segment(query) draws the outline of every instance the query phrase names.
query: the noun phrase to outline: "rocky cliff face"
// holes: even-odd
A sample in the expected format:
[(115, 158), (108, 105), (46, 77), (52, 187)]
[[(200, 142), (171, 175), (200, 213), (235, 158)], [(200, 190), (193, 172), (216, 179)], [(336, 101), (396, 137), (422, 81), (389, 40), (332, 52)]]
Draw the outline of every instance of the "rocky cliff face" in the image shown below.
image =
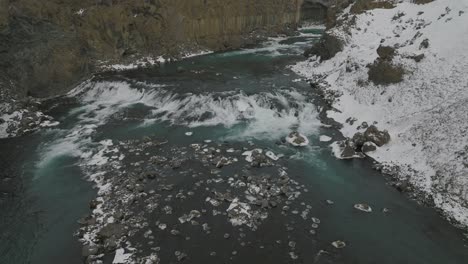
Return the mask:
[(262, 35), (266, 35), (283, 31), (296, 26), (300, 19), (303, 0), (258, 0), (254, 1), (240, 0), (84, 0), (77, 1), (51, 0), (0, 0), (0, 74), (3, 79), (3, 84), (14, 82), (14, 93), (20, 96), (46, 97), (65, 92), (76, 82), (90, 73), (98, 61), (108, 61), (119, 62), (145, 56), (171, 55), (176, 57), (182, 51), (188, 51), (200, 48), (215, 50), (240, 47), (252, 40), (252, 32)]

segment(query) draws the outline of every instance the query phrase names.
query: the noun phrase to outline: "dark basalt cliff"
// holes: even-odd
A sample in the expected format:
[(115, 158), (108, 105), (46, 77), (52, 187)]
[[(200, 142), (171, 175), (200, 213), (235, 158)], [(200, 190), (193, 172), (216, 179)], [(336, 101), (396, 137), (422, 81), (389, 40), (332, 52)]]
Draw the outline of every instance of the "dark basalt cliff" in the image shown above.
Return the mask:
[[(255, 37), (280, 33), (294, 28), (301, 18), (301, 9), (305, 0), (117, 0), (0, 0), (0, 99), (8, 93), (21, 98), (28, 95), (36, 97), (47, 97), (67, 92), (74, 84), (94, 71), (98, 61), (119, 62), (131, 61), (142, 57), (163, 55), (177, 57), (180, 53), (200, 49), (220, 50), (240, 47), (255, 40)], [(308, 0), (308, 16), (314, 13)], [(323, 1), (316, 0), (320, 5)]]

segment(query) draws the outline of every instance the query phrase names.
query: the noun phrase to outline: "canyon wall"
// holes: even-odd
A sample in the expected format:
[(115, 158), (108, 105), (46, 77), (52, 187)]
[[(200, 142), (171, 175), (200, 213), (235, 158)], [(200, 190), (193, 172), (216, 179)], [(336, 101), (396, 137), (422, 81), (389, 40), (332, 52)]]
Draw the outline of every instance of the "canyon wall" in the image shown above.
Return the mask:
[(140, 57), (165, 55), (177, 57), (180, 53), (200, 49), (221, 50), (240, 47), (254, 42), (258, 37), (287, 32), (295, 28), (301, 18), (301, 9), (304, 0), (79, 0), (0, 0), (0, 85), (8, 83), (13, 86), (16, 94), (22, 96), (46, 97), (66, 92), (78, 81), (92, 73), (96, 64), (101, 61), (118, 62), (130, 61)]

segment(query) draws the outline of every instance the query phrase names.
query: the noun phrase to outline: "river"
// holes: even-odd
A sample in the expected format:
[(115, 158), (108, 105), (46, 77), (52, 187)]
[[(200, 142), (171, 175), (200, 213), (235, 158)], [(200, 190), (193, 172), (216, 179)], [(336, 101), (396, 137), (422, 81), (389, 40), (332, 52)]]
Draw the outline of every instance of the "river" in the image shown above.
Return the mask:
[[(161, 221), (176, 222), (181, 212), (159, 216), (153, 212), (149, 226), (156, 238), (145, 246), (147, 236), (128, 239), (141, 250), (134, 255), (145, 255), (154, 250), (153, 242), (160, 246), (157, 251), (162, 263), (175, 263), (178, 249), (188, 255), (183, 261), (191, 263), (257, 263), (261, 262), (280, 263), (382, 263), (460, 264), (468, 262), (468, 243), (461, 230), (454, 227), (434, 210), (416, 203), (387, 184), (387, 179), (371, 168), (372, 162), (368, 160), (336, 160), (332, 154), (328, 142), (319, 141), (322, 134), (338, 140), (340, 136), (336, 130), (322, 126), (318, 118), (315, 95), (309, 85), (287, 68), (301, 59), (303, 50), (320, 37), (320, 29), (303, 29), (298, 36), (271, 39), (257, 47), (198, 56), (153, 68), (101, 74), (77, 87), (72, 98), (63, 98), (50, 114), (61, 124), (21, 138), (0, 140), (1, 164), (3, 170), (0, 225), (0, 263), (11, 264), (30, 263), (34, 264), (83, 263), (80, 243), (74, 234), (79, 228), (78, 219), (90, 213), (89, 201), (97, 196), (94, 183), (87, 180), (91, 175), (89, 167), (103, 169), (106, 162), (123, 160), (118, 170), (124, 174), (131, 170), (130, 153), (119, 154), (117, 149), (113, 159), (109, 154), (109, 141), (115, 146), (124, 141), (155, 137), (169, 142), (162, 148), (166, 154), (194, 143), (217, 143), (221, 153), (229, 149), (247, 150), (250, 146), (283, 155), (277, 162), (297, 184), (301, 196), (288, 204), (291, 213), (282, 213), (283, 205), (269, 209), (268, 216), (253, 230), (246, 226), (232, 227), (225, 216), (206, 216), (205, 222), (211, 226), (212, 232), (199, 232), (180, 227), (187, 239), (175, 240), (162, 232)], [(205, 209), (205, 193), (200, 191), (200, 202), (197, 195), (189, 202), (166, 201), (174, 210)], [(281, 140), (295, 129), (309, 138), (310, 145), (299, 149), (286, 144)], [(219, 177), (229, 177), (244, 170), (245, 161), (239, 151), (238, 161), (222, 170)], [(173, 174), (175, 185), (188, 192), (197, 182)], [(320, 221), (319, 227), (307, 225), (298, 217), (304, 211)], [(358, 203), (367, 203), (373, 208), (372, 214), (359, 211), (352, 206)], [(346, 247), (336, 250), (330, 244), (337, 240), (346, 241)], [(255, 169), (249, 172), (255, 174), (272, 173), (267, 169)], [(103, 258), (104, 263), (112, 263), (113, 255), (109, 254)], [(150, 152), (141, 155), (140, 159), (148, 159), (156, 153)], [(227, 231), (232, 239), (222, 239)], [(190, 171), (198, 171), (195, 163)]]

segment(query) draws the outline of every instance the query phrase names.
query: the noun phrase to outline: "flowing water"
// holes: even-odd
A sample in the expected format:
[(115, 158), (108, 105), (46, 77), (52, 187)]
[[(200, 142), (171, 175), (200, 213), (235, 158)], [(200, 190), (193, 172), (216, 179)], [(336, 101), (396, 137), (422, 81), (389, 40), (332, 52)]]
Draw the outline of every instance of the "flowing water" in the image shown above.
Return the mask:
[[(110, 160), (99, 153), (108, 143), (154, 136), (167, 140), (170, 146), (182, 146), (207, 140), (251, 144), (284, 155), (290, 177), (307, 187), (308, 192), (303, 192), (300, 199), (311, 206), (312, 214), (321, 220), (317, 234), (311, 238), (299, 227), (297, 242), (302, 249), (297, 260), (290, 258), (289, 249), (278, 246), (265, 253), (258, 249), (238, 251), (239, 258), (216, 259), (216, 263), (257, 263), (266, 259), (275, 263), (313, 263), (319, 249), (329, 249), (331, 241), (342, 240), (347, 243), (347, 247), (328, 253), (338, 256), (328, 263), (410, 263), (415, 264), (468, 263), (468, 246), (462, 231), (453, 227), (432, 209), (417, 204), (387, 185), (383, 176), (371, 169), (371, 162), (366, 160), (341, 161), (334, 158), (327, 143), (319, 140), (320, 135), (327, 135), (336, 139), (340, 137), (336, 130), (320, 126), (313, 92), (308, 85), (286, 67), (301, 59), (302, 50), (320, 37), (320, 30), (302, 30), (300, 36), (273, 39), (256, 48), (204, 55), (150, 69), (104, 74), (82, 84), (72, 92), (72, 98), (64, 98), (51, 114), (60, 121), (60, 125), (20, 139), (5, 139), (0, 141), (3, 174), (21, 176), (21, 184), (12, 191), (2, 187), (0, 226), (0, 263), (10, 264), (23, 263), (82, 263), (81, 248), (73, 234), (80, 228), (76, 220), (89, 213), (88, 202), (97, 195), (83, 167), (104, 164)], [(300, 149), (282, 144), (280, 140), (294, 129), (309, 137), (310, 146)], [(275, 233), (276, 224), (284, 220), (273, 220), (265, 225), (267, 230), (254, 231), (253, 235), (268, 248), (267, 233)], [(369, 203), (374, 210), (368, 215), (352, 208), (355, 203)], [(202, 255), (209, 255), (210, 249), (203, 248), (193, 256), (206, 261)], [(207, 246), (215, 247), (216, 241), (206, 241)], [(334, 201), (334, 205), (327, 205), (326, 200)], [(383, 208), (389, 208), (389, 213), (382, 213)], [(162, 239), (160, 244), (171, 243)]]

